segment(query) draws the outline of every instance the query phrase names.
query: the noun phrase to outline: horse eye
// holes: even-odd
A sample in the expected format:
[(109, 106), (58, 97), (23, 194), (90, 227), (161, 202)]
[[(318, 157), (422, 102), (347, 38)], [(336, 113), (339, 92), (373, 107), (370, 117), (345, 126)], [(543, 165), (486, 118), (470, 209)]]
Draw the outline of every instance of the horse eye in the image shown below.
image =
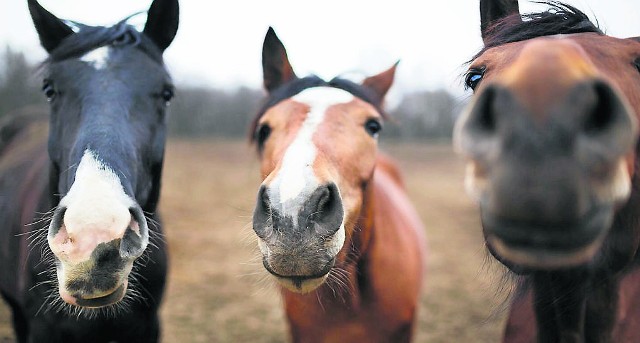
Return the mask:
[(174, 91), (172, 87), (168, 86), (166, 86), (162, 91), (160, 94), (160, 97), (164, 100), (166, 105), (169, 105), (170, 101), (173, 99), (174, 95)]
[(51, 102), (54, 98), (56, 94), (56, 90), (55, 89), (50, 81), (50, 80), (45, 79), (43, 82), (42, 91), (46, 97), (48, 102)]
[(636, 68), (638, 71), (639, 73), (640, 71), (640, 58), (637, 58), (634, 62), (634, 64)]
[(259, 148), (261, 148), (264, 144), (270, 135), (272, 130), (270, 126), (267, 124), (262, 124), (258, 129), (255, 134), (255, 140), (257, 143)]
[(369, 119), (365, 124), (365, 129), (369, 135), (370, 135), (375, 138), (382, 129), (382, 126), (380, 122), (376, 119)]
[(485, 70), (484, 68), (478, 68), (480, 69), (473, 68), (475, 69), (470, 69), (467, 73), (465, 77), (465, 88), (475, 90), (478, 85), (483, 78)]
[(120, 46), (128, 44), (133, 40), (133, 38), (129, 32), (125, 32), (117, 37), (112, 41), (112, 45), (116, 46)]

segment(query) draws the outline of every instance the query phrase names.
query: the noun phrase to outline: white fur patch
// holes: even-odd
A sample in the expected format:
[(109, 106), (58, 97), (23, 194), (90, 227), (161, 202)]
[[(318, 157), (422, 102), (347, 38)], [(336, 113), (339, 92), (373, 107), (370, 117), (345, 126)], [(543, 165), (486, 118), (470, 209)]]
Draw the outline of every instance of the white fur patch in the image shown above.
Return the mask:
[(100, 70), (106, 67), (108, 61), (110, 49), (107, 45), (93, 50), (83, 55), (80, 59), (81, 61), (85, 62), (90, 65), (97, 70)]
[[(129, 209), (135, 205), (135, 201), (125, 193), (120, 180), (114, 172), (99, 161), (91, 150), (86, 150), (77, 169), (74, 181), (68, 193), (61, 199), (60, 206), (66, 208), (62, 224), (69, 237), (75, 237), (77, 244), (86, 245), (87, 249), (93, 250), (90, 246), (97, 244), (96, 240), (109, 241), (123, 236), (132, 219)], [(93, 231), (92, 235), (82, 235), (82, 231)]]
[(330, 239), (325, 242), (325, 248), (327, 249), (327, 253), (332, 256), (336, 256), (342, 248), (346, 237), (345, 228), (343, 223), (337, 232)]
[[(285, 152), (280, 170), (269, 187), (275, 192), (284, 212), (296, 212), (299, 206), (298, 201), (306, 201), (306, 197), (300, 197), (306, 190), (313, 190), (317, 188), (318, 182), (312, 167), (316, 157), (316, 148), (313, 142), (313, 136), (324, 119), (327, 108), (333, 105), (350, 102), (354, 98), (352, 94), (340, 89), (329, 87), (314, 87), (303, 91), (292, 98), (295, 101), (309, 105), (309, 112), (294, 140)], [(275, 194), (270, 194), (273, 200)]]

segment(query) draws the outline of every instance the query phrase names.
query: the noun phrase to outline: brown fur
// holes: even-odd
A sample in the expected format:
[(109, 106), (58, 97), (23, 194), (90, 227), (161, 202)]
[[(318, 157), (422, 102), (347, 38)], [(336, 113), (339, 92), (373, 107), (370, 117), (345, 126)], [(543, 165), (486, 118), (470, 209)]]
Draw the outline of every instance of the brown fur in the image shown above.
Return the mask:
[(282, 290), (286, 313), (290, 323), (291, 334), (295, 342), (408, 342), (412, 335), (424, 267), (425, 244), (424, 229), (403, 188), (399, 183), (397, 171), (386, 156), (380, 155), (377, 160), (375, 173), (365, 193), (361, 214), (339, 257), (340, 261), (335, 265), (349, 272), (349, 277), (339, 279), (348, 283), (350, 289), (346, 290), (331, 279), (310, 294), (302, 295)]
[[(513, 92), (539, 125), (544, 125), (548, 114), (555, 101), (562, 100), (572, 86), (581, 81), (596, 77), (604, 80), (620, 93), (637, 117), (640, 110), (640, 76), (633, 63), (640, 55), (640, 43), (633, 39), (619, 39), (595, 33), (579, 33), (558, 37), (541, 37), (490, 48), (473, 61), (471, 68), (486, 67), (486, 72), (477, 92), (481, 92), (487, 85), (496, 84), (506, 87)], [(612, 227), (600, 249), (589, 266), (591, 275), (586, 282), (585, 317), (583, 339), (588, 342), (640, 342), (640, 303), (637, 299), (640, 292), (640, 271), (632, 261), (637, 258), (640, 228), (637, 223), (639, 192), (635, 167), (637, 162), (637, 150), (633, 150), (621, 158), (626, 166), (632, 187), (630, 200), (617, 209)], [(505, 332), (504, 342), (514, 343), (535, 342), (541, 326), (536, 320), (532, 290), (514, 299)], [(569, 307), (558, 308), (562, 317)], [(567, 337), (561, 342), (574, 342)]]

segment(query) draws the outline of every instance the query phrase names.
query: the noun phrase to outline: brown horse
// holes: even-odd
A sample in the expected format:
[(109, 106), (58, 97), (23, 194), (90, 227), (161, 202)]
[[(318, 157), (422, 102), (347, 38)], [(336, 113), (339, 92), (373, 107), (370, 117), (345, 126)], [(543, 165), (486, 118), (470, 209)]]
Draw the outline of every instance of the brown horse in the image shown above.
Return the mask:
[(640, 185), (636, 168), (637, 114), (640, 109), (640, 42), (639, 38), (619, 39), (604, 35), (582, 12), (568, 5), (552, 2), (549, 11), (521, 16), (517, 1), (507, 0), (497, 1), (481, 0), (480, 5), (484, 47), (472, 60), (466, 78), (467, 86), (475, 90), (475, 99), (456, 126), (455, 139), (457, 147), (468, 159), (467, 187), (480, 205), (484, 233), (488, 250), (511, 270), (524, 276), (518, 287), (505, 335), (506, 342), (551, 342), (640, 342), (640, 282), (638, 250), (640, 238)]
[(264, 180), (259, 190), (253, 221), (253, 228), (258, 237), (264, 266), (280, 284), (291, 334), (294, 342), (405, 342), (411, 340), (422, 280), (424, 264), (424, 235), (422, 225), (404, 190), (394, 163), (377, 152), (377, 136), (382, 127), (383, 113), (381, 103), (393, 80), (395, 67), (364, 80), (361, 85), (337, 77), (328, 82), (314, 76), (298, 78), (289, 63), (285, 49), (273, 30), (269, 28), (263, 46), (264, 85), (270, 95), (254, 122), (252, 132), (261, 160), (261, 174)]

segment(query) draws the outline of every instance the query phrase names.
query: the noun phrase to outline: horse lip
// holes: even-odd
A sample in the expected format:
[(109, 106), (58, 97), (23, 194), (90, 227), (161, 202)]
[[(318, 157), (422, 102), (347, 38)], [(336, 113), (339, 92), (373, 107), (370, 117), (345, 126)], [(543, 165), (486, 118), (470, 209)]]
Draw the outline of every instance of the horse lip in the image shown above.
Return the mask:
[(75, 294), (74, 296), (77, 305), (82, 307), (95, 308), (101, 307), (113, 304), (119, 301), (123, 298), (126, 291), (127, 286), (125, 282), (117, 288), (112, 292), (106, 295), (93, 298), (84, 298)]
[(530, 267), (549, 269), (577, 266), (589, 262), (597, 252), (609, 231), (613, 215), (613, 210), (611, 206), (601, 206), (593, 208), (579, 219), (562, 223), (534, 223), (521, 221), (505, 220), (486, 211), (482, 211), (482, 222), (486, 237), (487, 244), (500, 256), (513, 263)]
[(568, 250), (577, 249), (589, 244), (607, 232), (610, 226), (614, 208), (610, 206), (599, 206), (593, 208), (581, 217), (577, 219), (559, 223), (531, 222), (506, 219), (483, 210), (481, 214), (483, 227), (488, 236), (493, 236), (513, 247), (523, 247), (527, 248), (544, 247), (551, 249), (564, 249)]
[(265, 258), (263, 258), (263, 265), (268, 272), (274, 276), (280, 278), (293, 280), (295, 282), (300, 282), (308, 280), (321, 278), (325, 276), (330, 272), (334, 265), (335, 261), (335, 256), (317, 273), (308, 275), (283, 275), (278, 273), (273, 270)]

